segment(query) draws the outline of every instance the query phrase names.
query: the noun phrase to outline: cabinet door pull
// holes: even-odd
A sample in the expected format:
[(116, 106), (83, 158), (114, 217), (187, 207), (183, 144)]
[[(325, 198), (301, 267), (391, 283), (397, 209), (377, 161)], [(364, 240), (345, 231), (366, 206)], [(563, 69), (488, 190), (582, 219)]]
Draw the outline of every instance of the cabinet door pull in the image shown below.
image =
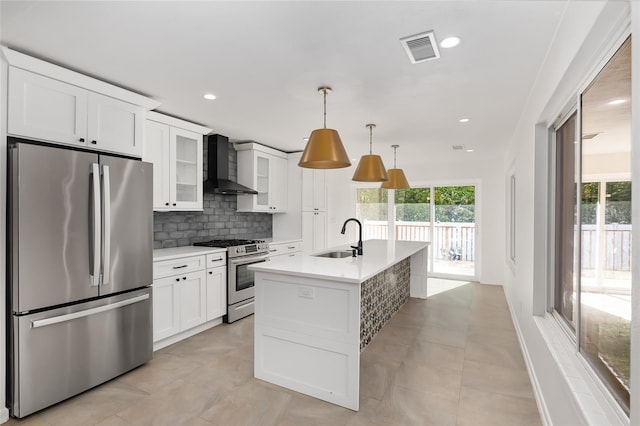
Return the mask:
[(83, 138), (79, 138), (79, 141), (84, 143), (85, 141), (85, 139)]
[(176, 206), (176, 203), (173, 203), (173, 206)]
[(167, 206), (168, 206), (171, 204), (168, 202), (164, 204)]
[(214, 273), (211, 271), (209, 271), (209, 274), (211, 275)]
[(176, 281), (179, 282), (180, 280), (180, 278), (176, 278)]
[(186, 277), (181, 278), (184, 280), (185, 280), (188, 278)]
[(92, 144), (97, 144), (97, 141), (96, 140), (92, 140), (91, 143)]
[(184, 264), (186, 265), (176, 266), (174, 266), (173, 269), (179, 269), (187, 267), (189, 265)]

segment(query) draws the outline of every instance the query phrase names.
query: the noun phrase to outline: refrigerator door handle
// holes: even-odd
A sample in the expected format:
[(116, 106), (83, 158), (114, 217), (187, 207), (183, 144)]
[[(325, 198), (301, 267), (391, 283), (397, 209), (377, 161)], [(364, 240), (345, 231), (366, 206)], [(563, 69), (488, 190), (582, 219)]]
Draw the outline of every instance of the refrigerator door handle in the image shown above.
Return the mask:
[(99, 164), (93, 163), (91, 167), (92, 186), (91, 195), (92, 214), (91, 221), (92, 239), (93, 245), (92, 249), (91, 272), (90, 278), (91, 280), (91, 286), (99, 286), (100, 282), (100, 260), (101, 256), (100, 252), (101, 248), (101, 213), (100, 190), (100, 177)]
[(108, 284), (110, 280), (110, 256), (111, 230), (110, 183), (110, 179), (109, 166), (103, 164), (102, 169), (102, 189), (103, 227), (102, 238), (103, 242), (102, 253), (102, 285)]
[(105, 305), (77, 312), (44, 319), (31, 321), (32, 325), (32, 328), (37, 328), (60, 323), (80, 318), (85, 317), (112, 310), (137, 303), (150, 298), (148, 293), (133, 298)]

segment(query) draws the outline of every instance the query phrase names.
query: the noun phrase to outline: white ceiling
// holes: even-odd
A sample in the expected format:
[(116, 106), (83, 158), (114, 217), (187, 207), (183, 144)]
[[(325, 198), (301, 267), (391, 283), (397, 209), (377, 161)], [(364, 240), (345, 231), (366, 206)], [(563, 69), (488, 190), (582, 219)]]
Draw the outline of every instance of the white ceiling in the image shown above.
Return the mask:
[[(565, 7), (567, 1), (446, 1), (330, 2), (184, 2), (64, 2), (0, 1), (0, 42), (11, 48), (142, 93), (162, 102), (159, 111), (206, 125), (234, 140), (251, 140), (289, 151), (304, 149), (304, 138), (314, 129), (322, 126), (322, 97), (316, 87), (327, 84), (334, 89), (327, 99), (327, 126), (338, 130), (351, 158), (357, 158), (368, 151), (368, 123), (378, 124), (373, 134), (374, 152), (381, 154), (388, 167), (393, 166), (391, 144), (399, 144), (398, 165), (461, 158), (487, 158), (501, 153), (512, 134)], [(462, 42), (456, 49), (441, 49), (441, 58), (412, 66), (398, 39), (428, 30), (434, 30), (438, 41), (449, 35), (461, 36)], [(453, 152), (450, 146), (462, 144), (476, 152)], [(206, 92), (214, 92), (219, 99), (208, 102), (201, 97)], [(470, 123), (460, 124), (458, 119), (468, 116)]]

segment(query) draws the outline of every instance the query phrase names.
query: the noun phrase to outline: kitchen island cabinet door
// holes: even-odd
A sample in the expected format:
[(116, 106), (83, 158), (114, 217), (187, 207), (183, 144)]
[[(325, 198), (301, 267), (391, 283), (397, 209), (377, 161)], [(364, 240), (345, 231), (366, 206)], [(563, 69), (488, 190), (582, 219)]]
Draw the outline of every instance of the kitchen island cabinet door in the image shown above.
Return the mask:
[(206, 312), (207, 316), (205, 320), (209, 321), (221, 317), (226, 314), (227, 303), (226, 300), (226, 286), (227, 282), (226, 275), (226, 266), (220, 266), (222, 267), (211, 268), (207, 270), (206, 283), (207, 288), (206, 291)]
[(180, 332), (179, 291), (179, 283), (180, 279), (177, 277), (169, 277), (155, 280), (153, 284), (153, 341), (156, 342)]

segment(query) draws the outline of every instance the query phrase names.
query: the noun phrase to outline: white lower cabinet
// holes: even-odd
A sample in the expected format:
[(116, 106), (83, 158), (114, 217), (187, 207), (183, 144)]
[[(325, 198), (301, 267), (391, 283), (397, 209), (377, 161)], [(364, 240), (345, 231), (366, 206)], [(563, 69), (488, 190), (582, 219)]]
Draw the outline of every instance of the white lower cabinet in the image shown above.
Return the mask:
[(269, 243), (269, 255), (270, 259), (274, 259), (299, 256), (302, 254), (302, 240), (292, 240), (294, 241), (283, 242)]
[(179, 286), (174, 277), (168, 277), (154, 280), (153, 285), (153, 341), (156, 342), (162, 340), (179, 332), (180, 328), (179, 291)]
[(227, 306), (226, 295), (227, 280), (226, 275), (226, 267), (224, 266), (208, 269), (207, 268), (206, 275), (206, 320), (209, 321), (225, 315)]
[[(153, 305), (153, 337), (155, 350), (176, 342), (220, 323), (226, 312), (227, 303), (226, 298), (226, 253), (219, 251), (195, 256), (184, 256), (173, 258), (165, 258), (154, 262)], [(154, 254), (163, 250), (174, 250), (179, 251), (186, 248), (156, 250)]]
[(180, 329), (183, 330), (189, 329), (206, 322), (206, 296), (207, 298), (206, 276), (205, 271), (197, 271), (175, 279), (180, 279), (178, 284), (179, 290)]

